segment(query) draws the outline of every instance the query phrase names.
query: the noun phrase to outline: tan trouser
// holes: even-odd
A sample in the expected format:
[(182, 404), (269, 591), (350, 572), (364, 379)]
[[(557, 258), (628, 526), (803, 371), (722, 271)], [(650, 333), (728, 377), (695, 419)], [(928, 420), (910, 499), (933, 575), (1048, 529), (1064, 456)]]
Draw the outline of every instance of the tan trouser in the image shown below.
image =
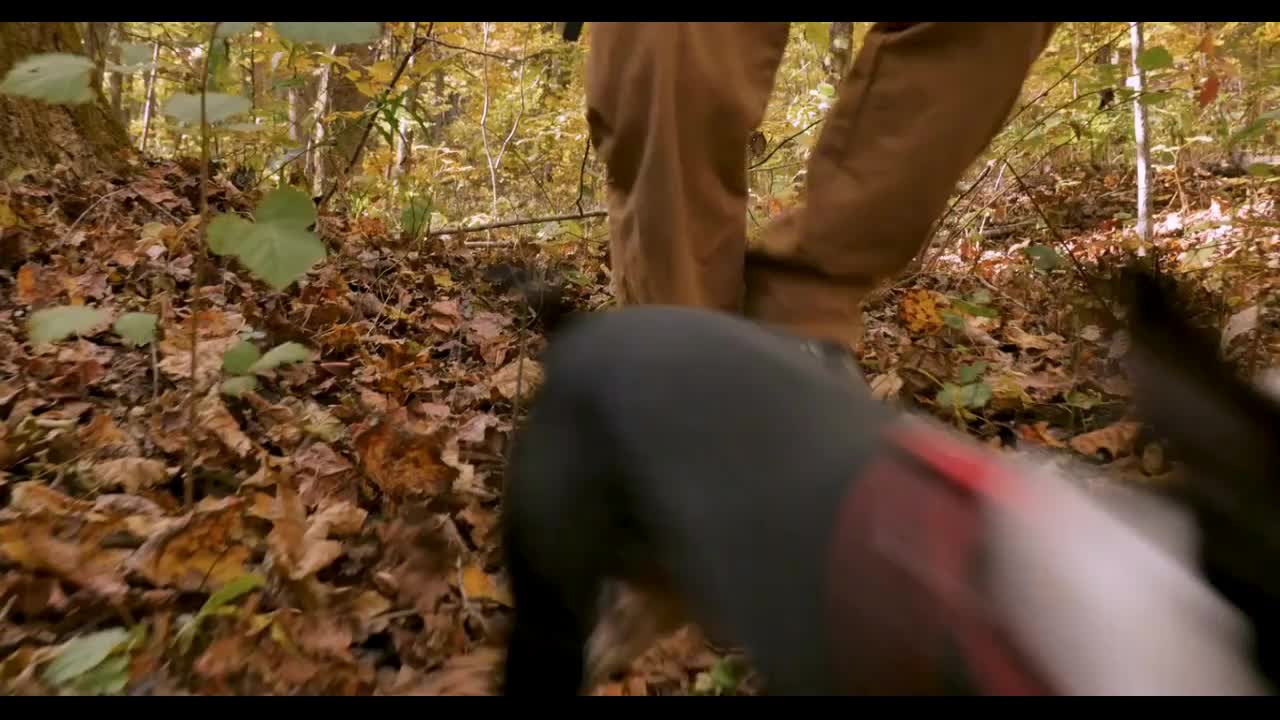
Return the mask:
[(800, 334), (856, 344), (861, 336), (861, 301), (873, 284), (901, 270), (920, 249), (957, 181), (999, 130), (1017, 98), (1029, 68), (1049, 41), (1054, 23), (878, 23), (869, 34), (852, 68), (843, 80), (808, 164), (806, 206), (776, 221), (766, 232), (760, 248), (746, 249), (746, 144), (761, 120), (786, 43), (789, 23), (591, 23), (587, 76), (588, 116), (593, 142), (608, 168), (608, 206), (615, 291), (623, 304), (680, 304), (739, 312)]

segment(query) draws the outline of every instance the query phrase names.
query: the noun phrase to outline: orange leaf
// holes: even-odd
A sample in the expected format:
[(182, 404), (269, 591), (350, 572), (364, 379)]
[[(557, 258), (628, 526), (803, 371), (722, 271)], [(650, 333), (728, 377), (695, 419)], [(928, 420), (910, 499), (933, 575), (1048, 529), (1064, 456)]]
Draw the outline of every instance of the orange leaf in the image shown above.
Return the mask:
[(1211, 74), (1201, 88), (1198, 94), (1197, 99), (1199, 107), (1204, 108), (1216, 98), (1219, 92), (1220, 82), (1216, 74)]
[(1077, 436), (1070, 440), (1070, 447), (1079, 453), (1097, 458), (1101, 452), (1105, 452), (1112, 459), (1133, 453), (1140, 428), (1140, 423), (1132, 421), (1122, 421), (1098, 430)]
[(17, 276), (17, 301), (23, 304), (30, 305), (39, 299), (40, 295), (37, 289), (39, 274), (38, 266), (31, 263), (25, 263), (19, 270)]

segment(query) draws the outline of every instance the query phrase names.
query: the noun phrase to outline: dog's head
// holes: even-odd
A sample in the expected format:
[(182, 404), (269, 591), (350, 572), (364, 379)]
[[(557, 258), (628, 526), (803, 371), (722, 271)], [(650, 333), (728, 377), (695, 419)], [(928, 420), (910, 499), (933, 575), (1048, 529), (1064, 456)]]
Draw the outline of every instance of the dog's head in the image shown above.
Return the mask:
[(1280, 401), (1239, 376), (1219, 355), (1217, 342), (1188, 323), (1173, 283), (1150, 271), (1134, 268), (1126, 273), (1131, 341), (1129, 370), (1140, 415), (1155, 432), (1167, 440), (1188, 471), (1184, 482), (1173, 491), (1177, 500), (1191, 512), (1200, 528), (1200, 566), (1211, 584), (1252, 621), (1257, 666), (1273, 685), (1280, 684)]

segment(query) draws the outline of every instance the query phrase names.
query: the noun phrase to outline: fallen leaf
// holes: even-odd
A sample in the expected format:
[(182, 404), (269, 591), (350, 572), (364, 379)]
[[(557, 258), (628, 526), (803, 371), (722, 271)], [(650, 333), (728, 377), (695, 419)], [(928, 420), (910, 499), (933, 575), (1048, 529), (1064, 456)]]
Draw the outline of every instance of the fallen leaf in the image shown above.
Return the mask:
[(325, 507), (314, 515), (310, 521), (315, 525), (324, 525), (328, 531), (328, 536), (348, 536), (357, 535), (361, 530), (368, 515), (367, 511), (359, 508), (347, 501), (338, 501)]
[(497, 649), (486, 648), (464, 655), (448, 658), (439, 669), (428, 674), (412, 684), (401, 684), (389, 695), (404, 696), (491, 696), (497, 694), (499, 677), (501, 673), (503, 654)]
[(1216, 74), (1210, 74), (1197, 93), (1197, 103), (1201, 109), (1215, 100), (1218, 94), (1220, 85), (1220, 80)]
[(940, 330), (944, 322), (938, 307), (938, 301), (935, 293), (928, 290), (914, 290), (907, 294), (903, 299), (900, 306), (900, 315), (909, 332), (916, 334), (931, 334)]
[(434, 303), (430, 306), (432, 317), (432, 326), (443, 332), (450, 333), (456, 330), (461, 326), (462, 320), (457, 300), (447, 300)]
[(1256, 328), (1260, 312), (1260, 305), (1254, 305), (1232, 315), (1223, 331), (1221, 341), (1221, 348), (1224, 352), (1232, 340), (1240, 335)]
[(442, 462), (441, 445), (438, 436), (419, 432), (384, 418), (354, 435), (353, 442), (361, 467), (383, 493), (393, 498), (400, 499), (416, 495), (434, 495), (446, 489), (455, 473)]
[(95, 487), (97, 490), (122, 488), (130, 493), (136, 493), (144, 489), (164, 484), (169, 479), (165, 463), (158, 460), (131, 457), (93, 462), (89, 467)]
[(1064, 339), (1056, 334), (1041, 336), (1031, 334), (1012, 324), (1005, 326), (1005, 334), (1009, 341), (1021, 349), (1049, 350), (1063, 343)]
[[(1133, 453), (1141, 424), (1134, 421), (1121, 421), (1095, 431), (1076, 436), (1069, 441), (1070, 448), (1077, 452), (1095, 459), (1113, 460)], [(1105, 452), (1105, 456), (1099, 454)]]
[(903, 379), (897, 374), (896, 370), (890, 370), (889, 372), (877, 375), (869, 382), (873, 398), (881, 402), (898, 397), (904, 385)]
[(78, 432), (81, 443), (87, 448), (101, 454), (116, 454), (135, 455), (141, 451), (138, 442), (119, 428), (107, 412), (96, 412), (87, 425), (82, 426)]
[(211, 592), (247, 573), (246, 565), (250, 556), (242, 520), (242, 500), (232, 497), (217, 501), (203, 500), (194, 510), (151, 537), (129, 557), (128, 568), (157, 586), (173, 588), (187, 592)]
[(123, 528), (119, 521), (96, 521), (43, 514), (0, 520), (0, 556), (28, 570), (48, 573), (107, 598), (120, 598), (129, 589), (124, 580), (125, 563), (129, 550), (102, 547), (102, 540)]
[(1043, 445), (1054, 448), (1067, 448), (1067, 444), (1053, 436), (1049, 431), (1049, 423), (1046, 421), (1039, 421), (1032, 425), (1019, 425), (1018, 427), (1021, 438), (1037, 444)]
[(216, 393), (212, 392), (203, 398), (198, 409), (198, 424), (201, 429), (212, 434), (219, 440), (224, 447), (240, 457), (247, 457), (254, 447), (254, 443), (240, 428), (235, 418), (226, 407)]
[(514, 400), (518, 394), (523, 399), (529, 398), (543, 382), (543, 370), (540, 363), (531, 359), (517, 359), (498, 370), (491, 381), (493, 388), (504, 398), (508, 400)]
[(17, 273), (16, 284), (16, 299), (18, 303), (29, 306), (38, 302), (43, 299), (43, 294), (40, 289), (41, 285), (40, 278), (41, 273), (38, 265), (29, 262), (22, 265)]
[(508, 607), (512, 607), (514, 602), (508, 589), (500, 586), (492, 576), (485, 573), (483, 569), (475, 565), (468, 565), (463, 569), (461, 582), (463, 591), (469, 600), (486, 600), (495, 602)]
[(276, 511), (272, 529), (267, 538), (268, 551), (267, 557), (270, 564), (281, 569), (290, 579), (299, 580), (312, 576), (342, 555), (344, 548), (340, 542), (327, 540), (328, 526), (308, 523), (305, 509), (297, 493), (285, 483), (277, 486)]

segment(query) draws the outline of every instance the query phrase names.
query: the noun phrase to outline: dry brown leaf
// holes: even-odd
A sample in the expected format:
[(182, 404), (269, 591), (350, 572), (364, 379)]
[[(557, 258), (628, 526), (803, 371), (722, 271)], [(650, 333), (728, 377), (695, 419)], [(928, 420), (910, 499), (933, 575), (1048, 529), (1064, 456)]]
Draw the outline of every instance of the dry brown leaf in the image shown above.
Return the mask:
[(255, 446), (251, 439), (244, 434), (235, 418), (226, 407), (216, 391), (211, 391), (202, 399), (198, 412), (198, 425), (206, 432), (212, 433), (226, 449), (241, 457), (247, 457)]
[(431, 320), (432, 326), (443, 332), (450, 333), (458, 329), (463, 322), (457, 300), (447, 300), (434, 303), (430, 306), (432, 316)]
[(475, 444), (480, 444), (484, 442), (487, 428), (498, 425), (497, 417), (487, 414), (477, 414), (471, 418), (457, 430), (456, 437), (459, 441)]
[(244, 544), (245, 534), (242, 518), (243, 501), (233, 497), (217, 501), (203, 500), (193, 511), (152, 536), (129, 558), (128, 567), (156, 586), (174, 588), (188, 592), (210, 592), (245, 573), (251, 550)]
[(111, 489), (122, 488), (131, 493), (136, 493), (144, 489), (158, 486), (167, 482), (169, 478), (165, 463), (158, 460), (132, 457), (100, 461), (90, 464), (90, 470), (96, 489)]
[(26, 481), (15, 484), (12, 490), (9, 509), (23, 513), (33, 513), (44, 511), (58, 515), (88, 515), (93, 510), (93, 504), (87, 501), (74, 499), (43, 484), (35, 481)]
[(1135, 449), (1135, 444), (1141, 427), (1140, 423), (1133, 421), (1121, 421), (1095, 431), (1076, 436), (1070, 440), (1069, 445), (1076, 452), (1098, 459), (1101, 453), (1106, 452), (1106, 459), (1114, 459), (1132, 454)]
[(328, 525), (309, 524), (303, 504), (297, 493), (286, 482), (277, 486), (276, 507), (272, 530), (267, 537), (269, 563), (281, 569), (290, 579), (299, 580), (312, 576), (342, 555), (344, 548), (340, 542), (325, 539), (328, 531)]
[(515, 400), (518, 391), (521, 398), (528, 399), (540, 386), (544, 379), (542, 366), (539, 362), (526, 358), (522, 361), (518, 358), (498, 370), (491, 381), (492, 387), (504, 398), (508, 400)]
[(1018, 427), (1021, 438), (1034, 443), (1055, 448), (1066, 448), (1067, 444), (1059, 440), (1052, 435), (1049, 430), (1049, 423), (1046, 421), (1041, 421), (1031, 425), (1019, 425)]
[(315, 514), (310, 520), (313, 525), (323, 525), (327, 527), (328, 536), (346, 536), (357, 535), (361, 530), (368, 515), (367, 511), (359, 508), (347, 501), (337, 501), (325, 507)]
[(100, 411), (95, 413), (91, 421), (79, 430), (79, 436), (86, 449), (92, 450), (103, 455), (111, 454), (136, 455), (142, 451), (137, 441), (118, 427), (107, 412)]
[(483, 648), (464, 655), (451, 657), (445, 661), (441, 668), (412, 683), (399, 683), (388, 695), (407, 696), (491, 696), (497, 693), (503, 655), (498, 649)]
[(881, 402), (897, 398), (904, 385), (903, 379), (897, 373), (895, 369), (888, 372), (877, 375), (869, 382), (873, 398)]
[(441, 444), (437, 435), (421, 433), (411, 428), (391, 421), (389, 416), (376, 422), (370, 427), (358, 430), (353, 429), (354, 439), (353, 444), (362, 468), (384, 494), (397, 499), (425, 494), (433, 495), (447, 489), (455, 472), (444, 464), (441, 455)]
[(30, 306), (44, 299), (44, 293), (41, 288), (45, 284), (41, 282), (41, 268), (37, 265), (29, 262), (22, 265), (17, 274), (16, 283), (16, 301), (20, 304)]
[(0, 520), (0, 557), (31, 571), (46, 572), (105, 597), (117, 598), (127, 593), (128, 587), (124, 580), (125, 561), (129, 554), (129, 550), (103, 547), (104, 540), (125, 530), (120, 520), (90, 521), (74, 517), (63, 517), (43, 514)]
[[(240, 340), (235, 334), (225, 337), (201, 339), (197, 347), (197, 389), (202, 392), (213, 385), (221, 378), (223, 354)], [(191, 379), (191, 355), (187, 336), (183, 334), (177, 337), (172, 334), (178, 330), (169, 330), (162, 341), (158, 343), (159, 358), (158, 369), (173, 381)]]
[(1015, 325), (1006, 325), (1005, 334), (1009, 341), (1022, 349), (1049, 350), (1064, 343), (1065, 339), (1055, 333), (1044, 336), (1039, 336), (1028, 333)]

